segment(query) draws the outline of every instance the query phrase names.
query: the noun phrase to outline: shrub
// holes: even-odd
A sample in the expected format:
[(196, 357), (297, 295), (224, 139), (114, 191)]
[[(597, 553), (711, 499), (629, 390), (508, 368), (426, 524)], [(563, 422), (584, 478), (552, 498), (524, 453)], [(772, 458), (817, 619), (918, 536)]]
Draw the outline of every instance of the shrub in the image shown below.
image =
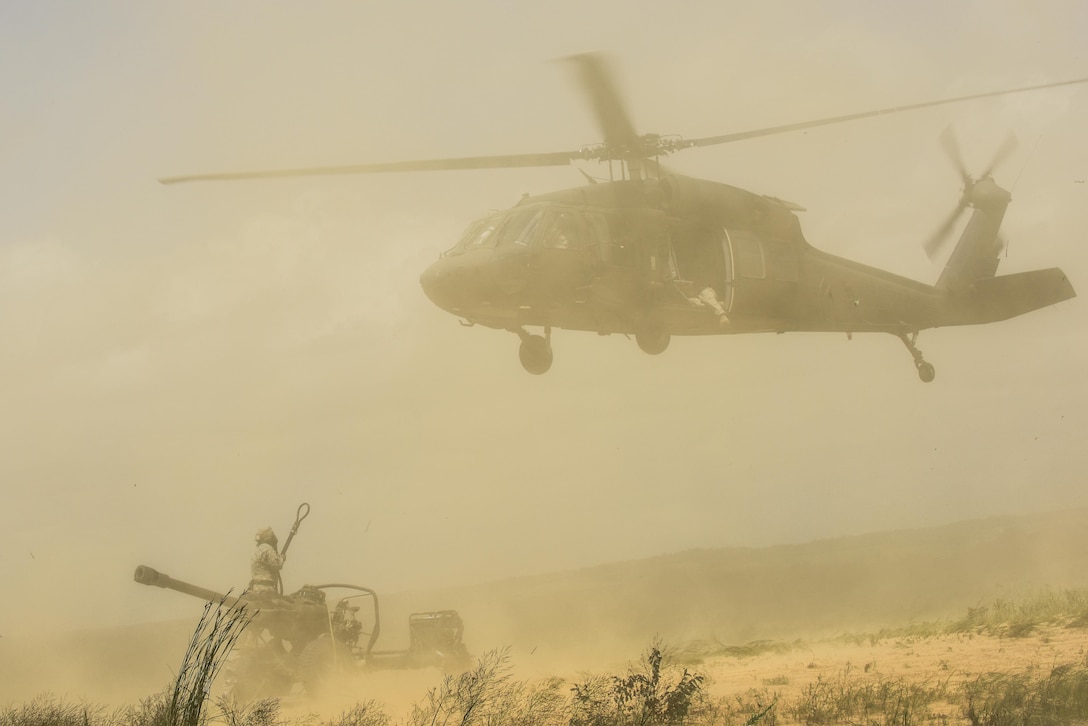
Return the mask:
[(704, 675), (692, 672), (685, 668), (679, 673), (664, 666), (665, 657), (661, 644), (655, 642), (644, 655), (638, 669), (633, 669), (625, 676), (600, 677), (587, 679), (571, 688), (573, 697), (571, 726), (601, 726), (615, 724), (642, 726), (661, 724), (683, 724), (695, 706), (705, 679)]
[(408, 720), (409, 726), (438, 726), (484, 724), (500, 724), (512, 726), (566, 724), (568, 710), (565, 700), (559, 693), (560, 680), (552, 679), (539, 686), (532, 686), (510, 679), (509, 648), (488, 651), (479, 658), (475, 667), (458, 675), (447, 675), (439, 686), (429, 691), (422, 705), (415, 706)]

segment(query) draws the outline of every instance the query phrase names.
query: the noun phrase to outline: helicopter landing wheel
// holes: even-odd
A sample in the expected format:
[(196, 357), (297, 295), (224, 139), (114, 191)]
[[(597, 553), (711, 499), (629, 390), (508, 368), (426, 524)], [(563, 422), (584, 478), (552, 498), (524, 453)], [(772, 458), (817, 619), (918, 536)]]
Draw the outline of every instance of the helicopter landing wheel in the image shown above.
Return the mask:
[(547, 372), (550, 368), (553, 361), (553, 353), (549, 343), (544, 337), (536, 335), (529, 335), (524, 337), (519, 348), (519, 359), (524, 369), (531, 374), (540, 375)]
[(640, 349), (646, 353), (652, 355), (657, 355), (663, 353), (668, 347), (672, 338), (669, 333), (660, 322), (654, 321), (650, 321), (637, 331), (635, 335), (636, 342)]
[(919, 377), (922, 382), (928, 383), (933, 381), (935, 377), (935, 369), (933, 365), (924, 360), (922, 353), (916, 346), (917, 332), (914, 332), (909, 335), (906, 333), (896, 333), (913, 357), (914, 361)]

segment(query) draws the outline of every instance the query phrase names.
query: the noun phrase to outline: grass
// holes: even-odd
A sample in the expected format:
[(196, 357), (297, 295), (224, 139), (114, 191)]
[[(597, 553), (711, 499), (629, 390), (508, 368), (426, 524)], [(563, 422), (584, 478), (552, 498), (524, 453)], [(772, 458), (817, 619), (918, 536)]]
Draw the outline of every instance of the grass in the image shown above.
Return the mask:
[[(278, 699), (266, 699), (241, 706), (232, 703), (203, 712), (198, 723), (234, 726), (410, 726), (734, 726), (777, 725), (781, 720), (812, 726), (831, 724), (864, 724), (868, 726), (916, 726), (949, 723), (952, 711), (975, 726), (1054, 725), (1070, 723), (1088, 713), (1088, 662), (1058, 665), (1042, 676), (993, 673), (956, 686), (937, 680), (913, 682), (903, 678), (860, 678), (850, 668), (831, 678), (819, 678), (792, 699), (781, 699), (776, 692), (763, 687), (725, 698), (711, 699), (704, 692), (705, 676), (668, 663), (664, 649), (655, 643), (624, 675), (588, 675), (571, 685), (553, 677), (534, 684), (512, 678), (508, 650), (488, 651), (465, 673), (447, 676), (418, 702), (403, 721), (393, 721), (374, 700), (358, 704), (327, 721), (312, 715), (290, 723), (281, 716)], [(167, 708), (173, 695), (170, 688), (136, 706), (109, 713), (103, 707), (84, 703), (68, 704), (46, 695), (0, 713), (0, 726), (158, 726), (170, 724)]]
[(700, 665), (708, 659), (725, 657), (734, 658), (743, 658), (756, 656), (769, 653), (778, 654), (806, 648), (808, 644), (804, 641), (799, 639), (790, 642), (767, 640), (759, 640), (740, 645), (730, 645), (724, 644), (719, 641), (692, 641), (677, 651), (677, 661), (689, 665)]
[(843, 636), (844, 640), (866, 638), (873, 642), (889, 638), (926, 638), (952, 634), (983, 635), (1018, 638), (1030, 635), (1044, 626), (1080, 628), (1088, 627), (1088, 590), (1071, 589), (1057, 590), (1044, 589), (1017, 599), (997, 599), (990, 603), (969, 608), (964, 616), (953, 620), (926, 621), (901, 627), (883, 629), (873, 634), (854, 634)]
[[(966, 614), (957, 619), (924, 621), (896, 627), (884, 628), (875, 632), (848, 632), (819, 642), (840, 642), (851, 645), (875, 645), (883, 640), (896, 639), (904, 640), (933, 638), (953, 634), (1022, 638), (1032, 635), (1044, 627), (1088, 628), (1088, 590), (1067, 589), (1056, 591), (1045, 589), (1017, 599), (997, 599), (990, 603), (968, 608)], [(729, 645), (716, 641), (691, 641), (677, 652), (678, 661), (697, 666), (711, 658), (747, 658), (769, 653), (779, 654), (810, 648), (811, 641), (798, 639), (790, 641), (759, 640), (740, 645)]]
[(0, 713), (0, 726), (111, 726), (123, 723), (112, 714), (105, 713), (104, 707), (83, 703), (64, 703), (51, 694), (42, 694), (25, 704), (7, 709)]
[[(446, 675), (439, 685), (431, 689), (402, 722), (406, 726), (666, 726), (701, 722), (688, 717), (708, 713), (706, 700), (700, 698), (704, 676), (669, 664), (664, 648), (655, 643), (624, 676), (591, 676), (572, 686), (555, 677), (536, 684), (512, 678), (509, 649), (492, 650), (480, 656), (473, 667), (461, 673)], [(285, 726), (278, 699), (265, 699), (242, 705), (225, 697), (215, 702), (217, 709), (208, 708), (210, 687), (237, 633), (244, 614), (220, 607), (218, 611), (207, 610), (194, 634), (174, 685), (134, 706), (108, 713), (102, 705), (65, 703), (46, 693), (25, 705), (0, 711), (0, 726), (204, 726), (211, 723), (232, 726)], [(367, 701), (347, 710), (334, 720), (321, 720), (312, 715), (294, 723), (310, 726), (390, 726), (393, 722), (375, 701)], [(703, 720), (706, 724), (723, 722)]]
[(226, 605), (226, 596), (217, 603), (208, 602), (191, 638), (169, 697), (164, 703), (162, 723), (167, 726), (200, 726), (204, 721), (204, 712), (210, 698), (211, 687), (238, 638), (254, 617), (243, 603), (237, 602), (233, 605)]
[(973, 726), (1010, 726), (1024, 724), (1039, 726), (1066, 724), (1085, 719), (1088, 714), (1088, 668), (1083, 662), (1056, 666), (1044, 677), (1034, 678), (1029, 674), (1012, 675), (992, 673), (967, 683), (963, 713)]
[(818, 678), (816, 682), (805, 688), (801, 696), (787, 705), (786, 710), (793, 720), (805, 724), (832, 724), (853, 723), (876, 724), (900, 724), (941, 723), (945, 715), (929, 713), (932, 704), (944, 702), (950, 697), (947, 682), (914, 682), (901, 678), (878, 678), (874, 680), (851, 679), (847, 670), (834, 679)]

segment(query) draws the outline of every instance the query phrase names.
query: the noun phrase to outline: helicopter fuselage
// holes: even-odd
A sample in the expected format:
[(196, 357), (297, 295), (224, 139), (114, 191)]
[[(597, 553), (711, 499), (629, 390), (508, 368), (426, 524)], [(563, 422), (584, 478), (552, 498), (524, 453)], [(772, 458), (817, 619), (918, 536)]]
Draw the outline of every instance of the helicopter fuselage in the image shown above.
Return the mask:
[[(996, 304), (991, 280), (972, 280), (973, 285), (929, 285), (817, 250), (804, 239), (794, 204), (722, 184), (676, 176), (653, 179), (603, 183), (526, 198), (512, 208), (472, 223), (459, 242), (421, 275), (421, 284), (433, 303), (470, 323), (517, 332), (526, 341), (525, 326), (635, 335), (642, 349), (655, 353), (664, 350), (670, 336), (802, 331), (843, 332), (888, 332), (903, 337), (931, 327), (989, 322), (1025, 312), (1040, 305)], [(991, 182), (979, 191), (976, 212), (968, 226), (972, 243), (959, 245), (953, 256), (996, 258), (995, 238), (1009, 196)], [(1062, 277), (1050, 280), (1045, 305), (1073, 296), (1071, 285)]]

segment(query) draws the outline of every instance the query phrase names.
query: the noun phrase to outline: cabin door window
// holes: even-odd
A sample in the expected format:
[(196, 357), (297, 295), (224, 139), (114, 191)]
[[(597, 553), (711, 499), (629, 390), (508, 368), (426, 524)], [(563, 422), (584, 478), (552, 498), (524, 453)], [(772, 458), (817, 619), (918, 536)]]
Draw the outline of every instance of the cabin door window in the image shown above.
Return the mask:
[(766, 263), (763, 249), (758, 236), (748, 230), (734, 230), (728, 232), (728, 236), (732, 253), (733, 271), (736, 279), (766, 279)]

